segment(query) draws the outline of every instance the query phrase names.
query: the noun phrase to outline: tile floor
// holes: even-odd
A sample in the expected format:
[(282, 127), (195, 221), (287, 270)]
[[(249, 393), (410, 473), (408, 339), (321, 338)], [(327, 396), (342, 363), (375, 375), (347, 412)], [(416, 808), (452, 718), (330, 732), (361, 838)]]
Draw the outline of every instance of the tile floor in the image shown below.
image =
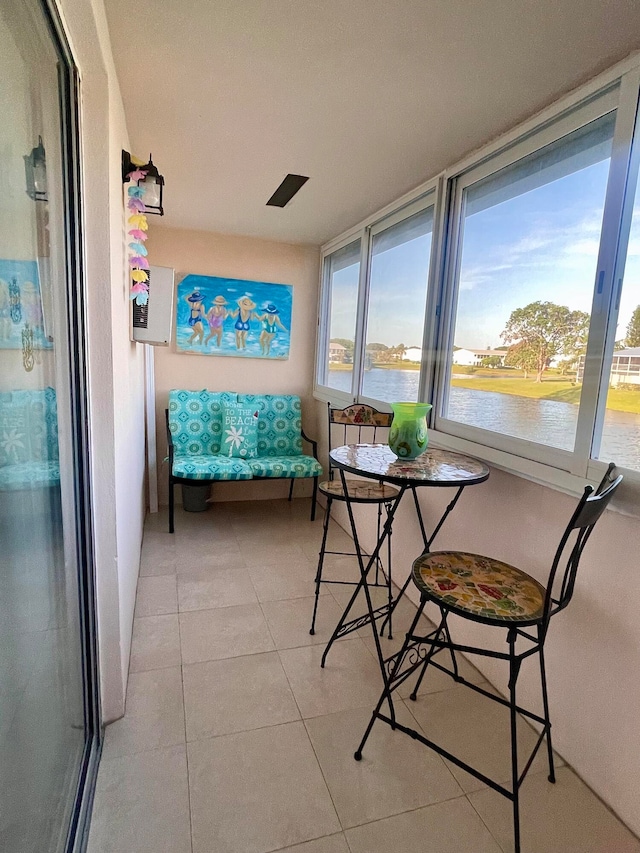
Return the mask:
[[(315, 565), (322, 524), (308, 522), (308, 501), (216, 504), (206, 514), (177, 513), (175, 536), (167, 534), (165, 513), (147, 518), (135, 618), (126, 716), (106, 729), (88, 853), (340, 853), (506, 853), (512, 850), (510, 803), (408, 737), (377, 723), (358, 764), (352, 757), (381, 688), (368, 627), (334, 645), (324, 671), (319, 666), (321, 653), (345, 600), (345, 587), (323, 587), (316, 636), (309, 635)], [(522, 789), (523, 853), (640, 853), (640, 844), (562, 761), (556, 786), (548, 784), (543, 761), (537, 759)], [(508, 777), (508, 743), (499, 705), (478, 702), (479, 697), (437, 672), (424, 680), (417, 702), (409, 701), (407, 685), (396, 701), (398, 717), (459, 747), (486, 772)], [(354, 573), (355, 561), (334, 556), (331, 573)], [(411, 618), (412, 605), (403, 603), (396, 620), (397, 638)], [(347, 550), (351, 539), (334, 524), (332, 546)], [(531, 742), (533, 733), (524, 723), (520, 734), (524, 745)], [(481, 681), (480, 674), (466, 664), (466, 676)]]

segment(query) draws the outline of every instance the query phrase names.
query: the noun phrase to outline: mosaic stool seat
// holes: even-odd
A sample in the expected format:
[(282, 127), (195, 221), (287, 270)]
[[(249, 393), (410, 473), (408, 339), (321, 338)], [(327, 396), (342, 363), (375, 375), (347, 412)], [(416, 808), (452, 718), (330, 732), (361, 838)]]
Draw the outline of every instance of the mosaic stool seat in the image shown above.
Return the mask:
[(377, 503), (392, 500), (398, 495), (399, 489), (388, 484), (362, 480), (347, 479), (347, 495), (340, 480), (329, 480), (321, 482), (318, 488), (322, 494), (335, 500), (346, 500), (346, 496), (353, 502), (368, 502)]
[(414, 583), (420, 591), (458, 615), (468, 617), (478, 617), (493, 624), (517, 623), (523, 625), (535, 624), (542, 618), (544, 610), (545, 591), (540, 583), (522, 570), (493, 558), (466, 552), (450, 551), (440, 551), (423, 555), (414, 562), (412, 571)]

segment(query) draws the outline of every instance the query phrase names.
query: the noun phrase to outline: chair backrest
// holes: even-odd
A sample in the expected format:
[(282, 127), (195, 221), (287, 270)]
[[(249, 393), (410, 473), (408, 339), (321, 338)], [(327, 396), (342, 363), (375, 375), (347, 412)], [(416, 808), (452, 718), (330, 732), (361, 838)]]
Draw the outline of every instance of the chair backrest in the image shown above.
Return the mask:
[[(374, 443), (381, 440), (384, 436), (379, 435), (379, 430), (388, 429), (393, 419), (393, 414), (381, 412), (369, 405), (357, 403), (350, 405), (343, 409), (335, 408), (328, 404), (328, 425), (329, 449), (349, 443)], [(333, 472), (330, 464), (330, 478), (334, 477)]]
[(585, 545), (597, 522), (604, 512), (623, 478), (622, 474), (613, 478), (614, 463), (610, 463), (602, 480), (595, 491), (590, 485), (586, 487), (582, 497), (565, 530), (555, 555), (547, 586), (544, 615), (545, 631), (550, 617), (567, 606), (573, 594), (578, 567)]

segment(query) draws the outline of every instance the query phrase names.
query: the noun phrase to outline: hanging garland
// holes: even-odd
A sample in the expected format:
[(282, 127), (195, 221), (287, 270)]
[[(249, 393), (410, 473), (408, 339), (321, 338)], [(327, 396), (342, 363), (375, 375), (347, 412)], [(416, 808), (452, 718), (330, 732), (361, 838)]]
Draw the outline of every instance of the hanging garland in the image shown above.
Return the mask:
[(146, 177), (146, 170), (136, 169), (128, 174), (128, 178), (132, 183), (127, 189), (128, 196), (127, 207), (129, 212), (128, 221), (128, 234), (132, 242), (128, 243), (129, 253), (129, 262), (131, 283), (130, 290), (130, 299), (135, 300), (138, 305), (146, 305), (148, 301), (149, 289), (149, 263), (147, 259), (148, 252), (144, 244), (147, 238), (148, 225), (145, 206), (143, 200), (144, 189), (136, 183)]

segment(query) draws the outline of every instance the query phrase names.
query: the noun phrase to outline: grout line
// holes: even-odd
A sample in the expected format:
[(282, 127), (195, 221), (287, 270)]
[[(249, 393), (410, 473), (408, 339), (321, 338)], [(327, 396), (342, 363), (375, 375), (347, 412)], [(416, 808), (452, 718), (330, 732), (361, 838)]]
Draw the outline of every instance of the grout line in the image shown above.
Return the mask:
[(339, 825), (343, 833), (345, 828), (339, 814), (329, 785), (327, 780), (318, 755), (309, 732), (307, 725), (307, 721), (304, 718), (302, 721), (307, 737), (315, 758), (333, 808)]
[(189, 742), (187, 736), (187, 714), (186, 699), (184, 681), (184, 665), (182, 657), (182, 643), (180, 621), (178, 618), (179, 647), (180, 653), (180, 671), (182, 695), (183, 722), (184, 726), (185, 746), (185, 753), (187, 776), (187, 789), (188, 801), (189, 821), (190, 843), (191, 853), (193, 853), (193, 828), (191, 798), (191, 791), (189, 767)]

